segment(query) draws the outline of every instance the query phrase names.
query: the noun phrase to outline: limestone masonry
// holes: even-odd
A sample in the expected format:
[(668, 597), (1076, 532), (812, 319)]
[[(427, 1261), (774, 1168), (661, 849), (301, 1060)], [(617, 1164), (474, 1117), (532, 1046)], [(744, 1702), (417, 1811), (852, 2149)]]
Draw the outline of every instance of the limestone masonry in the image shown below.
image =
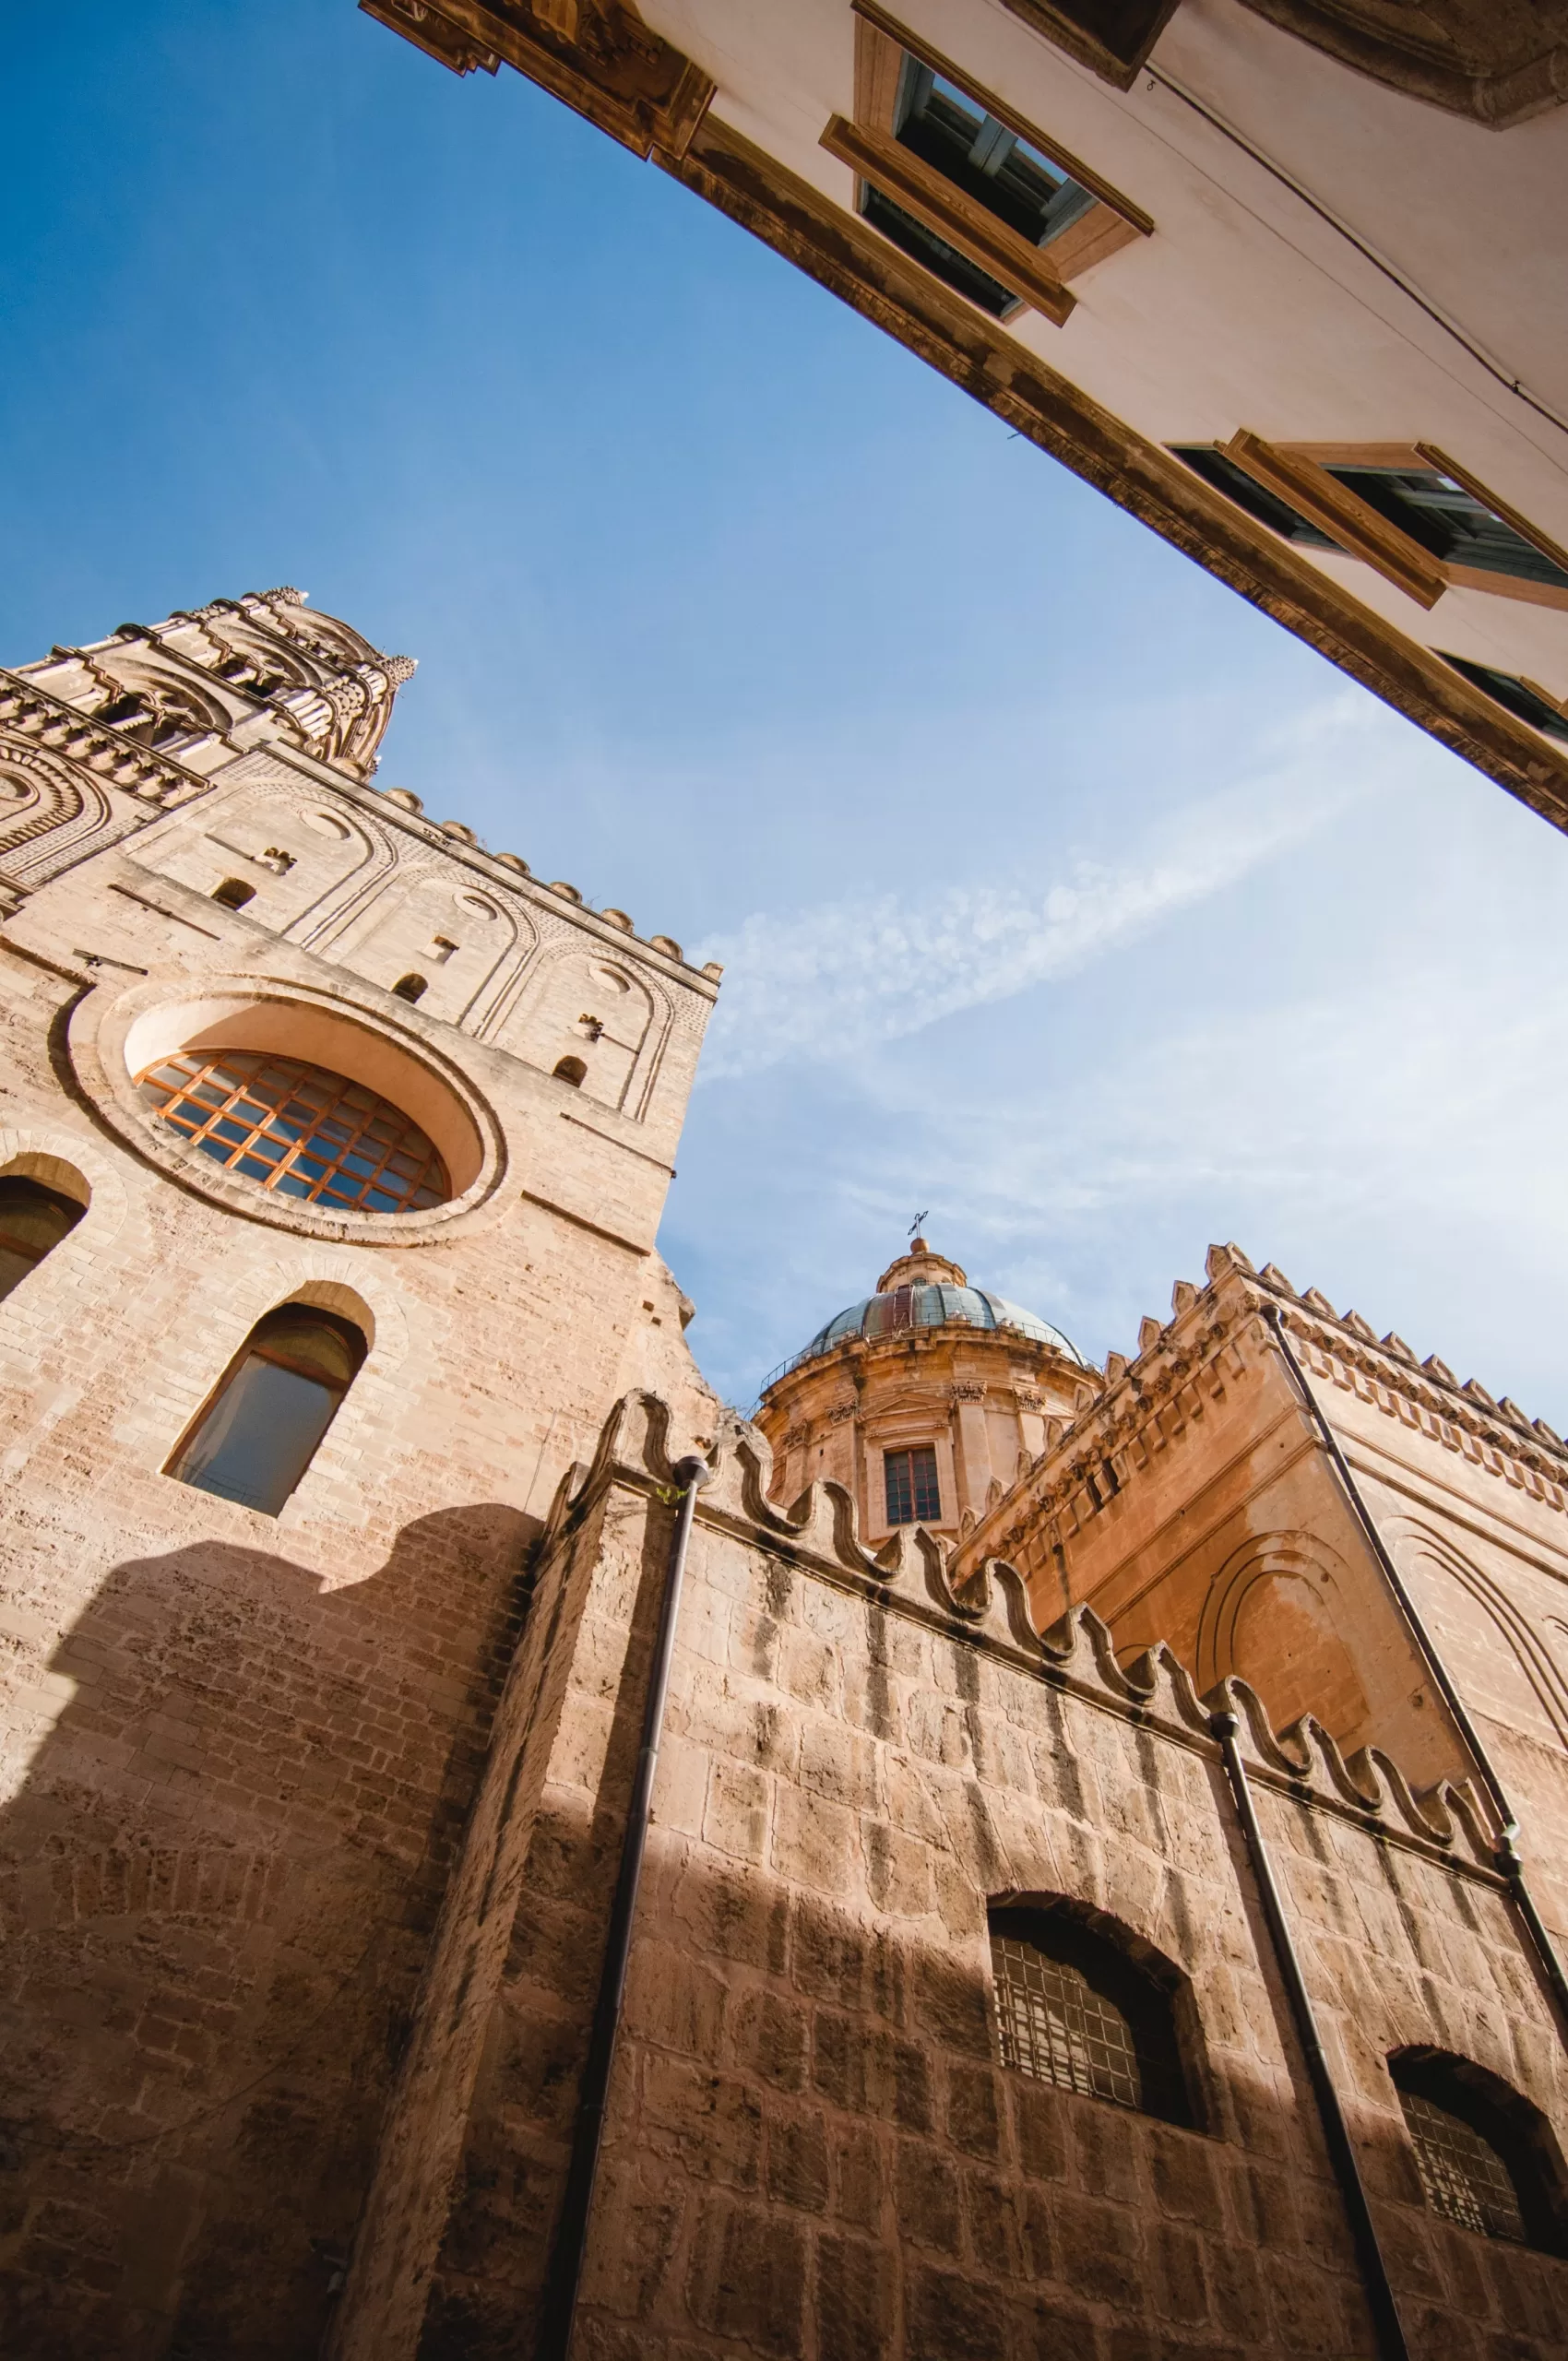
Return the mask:
[[(8, 1037), (0, 1115), (6, 1819), (0, 1875), (0, 2319), (6, 2352), (46, 2361), (446, 2361), (562, 2355), (574, 2284), (576, 2361), (1134, 2361), (1409, 2354), (1458, 2361), (1547, 2361), (1568, 2344), (1568, 2106), (1561, 1957), (1568, 1934), (1568, 1451), (1546, 1427), (1229, 1246), (1105, 1369), (920, 1240), (769, 1383), (754, 1424), (717, 1403), (683, 1342), (689, 1308), (653, 1245), (717, 973), (374, 781), (375, 750), (410, 666), (281, 589), (214, 604), (0, 676), (0, 972)], [(659, 1749), (623, 1999), (609, 1975), (640, 1744)], [(616, 2035), (587, 2230), (576, 2238), (592, 2070)]]

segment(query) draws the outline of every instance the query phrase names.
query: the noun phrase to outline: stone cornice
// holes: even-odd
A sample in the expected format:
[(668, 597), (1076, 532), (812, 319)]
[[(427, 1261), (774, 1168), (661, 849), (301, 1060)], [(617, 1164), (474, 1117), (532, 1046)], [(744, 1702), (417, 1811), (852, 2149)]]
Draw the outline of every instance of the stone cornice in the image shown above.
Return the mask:
[[(856, 1333), (842, 1337), (822, 1352), (789, 1366), (765, 1387), (758, 1407), (771, 1412), (791, 1406), (788, 1397), (804, 1381), (814, 1382), (836, 1372), (859, 1387), (863, 1365), (911, 1356), (974, 1349), (993, 1354), (1003, 1351), (1027, 1357), (1036, 1380), (1057, 1373), (1063, 1384), (1091, 1399), (1095, 1375), (1043, 1340), (1012, 1327), (984, 1328), (965, 1321), (947, 1321), (936, 1325), (898, 1329), (871, 1337)], [(1016, 1380), (1000, 1374), (987, 1383), (1000, 1396), (1012, 1391)], [(948, 1380), (932, 1373), (932, 1385), (946, 1390)]]
[(1422, 1364), (1394, 1333), (1381, 1339), (1355, 1311), (1339, 1313), (1316, 1288), (1299, 1294), (1274, 1264), (1258, 1270), (1236, 1245), (1211, 1247), (1205, 1288), (1177, 1282), (1170, 1321), (1144, 1320), (1137, 1358), (1108, 1354), (1105, 1393), (1069, 1422), (1047, 1418), (1047, 1449), (961, 1546), (959, 1579), (989, 1555), (1017, 1549), (1031, 1534), (1063, 1544), (1159, 1450), (1178, 1442), (1248, 1367), (1248, 1353), (1269, 1349), (1266, 1314), (1275, 1311), (1289, 1331), (1305, 1368), (1560, 1512), (1568, 1510), (1568, 1447), (1543, 1421), (1532, 1421), (1512, 1401), (1495, 1402), (1473, 1379), (1463, 1384), (1433, 1356)]
[(1274, 1264), (1256, 1271), (1234, 1245), (1210, 1250), (1211, 1270), (1223, 1256), (1227, 1275), (1238, 1273), (1254, 1303), (1272, 1298), (1310, 1375), (1327, 1380), (1536, 1498), (1560, 1513), (1568, 1508), (1568, 1446), (1545, 1421), (1534, 1420), (1508, 1397), (1497, 1402), (1474, 1378), (1462, 1384), (1435, 1355), (1420, 1363), (1409, 1347), (1393, 1332), (1381, 1338), (1354, 1310), (1340, 1314), (1315, 1287), (1299, 1295)]

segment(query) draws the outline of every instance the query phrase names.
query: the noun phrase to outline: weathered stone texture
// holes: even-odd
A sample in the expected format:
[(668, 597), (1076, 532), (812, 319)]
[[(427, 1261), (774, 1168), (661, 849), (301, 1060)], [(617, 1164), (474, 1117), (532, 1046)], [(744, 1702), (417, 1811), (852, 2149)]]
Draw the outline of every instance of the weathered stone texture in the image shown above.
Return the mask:
[[(579, 2351), (684, 2361), (697, 2354), (922, 2355), (1371, 2354), (1371, 2332), (1350, 2243), (1211, 1741), (1018, 1663), (921, 1590), (737, 1528), (721, 1496), (699, 1506), (653, 1830), (579, 2319)], [(1384, 2057), (1405, 2042), (1433, 2041), (1491, 2067), (1562, 2119), (1562, 2053), (1496, 1879), (1376, 1820), (1298, 1791), (1257, 1763), (1262, 1808), (1404, 2301), (1421, 2323), (1417, 2350), (1548, 2355), (1568, 2329), (1568, 2265), (1515, 2252), (1516, 2285), (1485, 2246), (1422, 2208)], [(529, 2351), (630, 1756), (640, 1703), (638, 1632), (650, 1628), (661, 1533), (625, 1430), (587, 1492), (583, 1537), (560, 1545), (561, 1580), (600, 1528), (594, 1607), (626, 1631), (612, 1731), (590, 1748), (556, 1746), (568, 1779), (534, 1822), (505, 1978), (495, 1997), (419, 2355)], [(999, 2066), (990, 2011), (987, 1898), (1031, 1891), (1070, 1894), (1111, 1914), (1190, 1976), (1201, 2129), (1186, 2130), (1036, 2082)], [(353, 2283), (340, 2354), (414, 2350)], [(892, 1833), (923, 1868), (893, 1897), (878, 1869)], [(877, 1686), (881, 1728), (862, 1733), (845, 1712)], [(586, 1639), (578, 1647), (600, 1688), (611, 1649)]]
[[(705, 1397), (680, 1342), (681, 1298), (651, 1246), (710, 983), (510, 872), (362, 785), (370, 742), (337, 765), (217, 672), (210, 624), (188, 623), (167, 647), (122, 640), (0, 686), (0, 780), (20, 782), (1, 826), (0, 1171), (76, 1179), (87, 1215), (0, 1307), (0, 1463), (6, 1474), (0, 1625), (0, 2339), (12, 2353), (274, 2356), (316, 2350), (367, 2187), (387, 2096), (521, 1623), (527, 1555), (564, 1467), (585, 1456), (619, 1390), (651, 1374), (695, 1415)], [(312, 1216), (134, 1133), (108, 1085), (101, 1004), (178, 1005), (215, 990), (291, 995), (456, 1069), (497, 1141), (488, 1196), (419, 1237)], [(258, 1317), (301, 1295), (351, 1315), (371, 1349), (298, 1490), (276, 1519), (178, 1483), (160, 1471)], [(542, 941), (647, 982), (665, 1015), (647, 1039), (649, 1097), (634, 1115), (601, 1092), (593, 1107), (536, 1063), (556, 1050), (527, 1015)], [(178, 701), (195, 733), (168, 759), (90, 718), (113, 671)], [(412, 1007), (386, 989), (435, 927), (434, 895), (471, 1005)], [(493, 934), (512, 944), (513, 1014), (477, 1038), (480, 950)], [(348, 852), (362, 839), (379, 848), (374, 881), (356, 884), (359, 935), (321, 937)], [(211, 885), (236, 870), (257, 883), (243, 915), (211, 900)], [(233, 633), (272, 645), (278, 619), (234, 611)], [(101, 781), (98, 749), (164, 800)], [(202, 698), (221, 706), (231, 736), (196, 730)]]

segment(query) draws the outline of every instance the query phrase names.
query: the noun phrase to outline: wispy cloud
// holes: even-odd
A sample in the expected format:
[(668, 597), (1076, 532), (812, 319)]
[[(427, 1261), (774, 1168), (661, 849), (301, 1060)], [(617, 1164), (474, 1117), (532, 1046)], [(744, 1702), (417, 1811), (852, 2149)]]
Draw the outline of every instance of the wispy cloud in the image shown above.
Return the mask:
[(1288, 746), (1272, 748), (1253, 773), (1164, 818), (1119, 864), (1078, 859), (1036, 888), (971, 884), (926, 892), (890, 891), (841, 898), (787, 915), (759, 913), (702, 949), (726, 965), (725, 986), (705, 1052), (702, 1076), (708, 1083), (744, 1076), (793, 1058), (840, 1059), (920, 1030), (939, 1019), (1077, 972), (1150, 931), (1172, 914), (1210, 898), (1308, 837), (1350, 801), (1386, 786), (1405, 758), (1408, 733), (1359, 699), (1336, 698), (1294, 722)]

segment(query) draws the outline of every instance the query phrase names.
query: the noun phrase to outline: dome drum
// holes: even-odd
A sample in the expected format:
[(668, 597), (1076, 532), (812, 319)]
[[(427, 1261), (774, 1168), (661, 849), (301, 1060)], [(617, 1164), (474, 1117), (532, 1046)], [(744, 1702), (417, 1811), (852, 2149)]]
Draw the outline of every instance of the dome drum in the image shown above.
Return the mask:
[[(775, 1451), (775, 1494), (788, 1500), (815, 1477), (842, 1482), (856, 1497), (862, 1537), (873, 1544), (897, 1524), (918, 1522), (947, 1534), (963, 1531), (1044, 1447), (1046, 1415), (1069, 1415), (1088, 1370), (1068, 1337), (1038, 1315), (989, 1290), (970, 1286), (966, 1271), (918, 1240), (882, 1275), (875, 1292), (841, 1311), (766, 1382), (756, 1418)], [(851, 1400), (842, 1398), (846, 1379), (854, 1384)]]

